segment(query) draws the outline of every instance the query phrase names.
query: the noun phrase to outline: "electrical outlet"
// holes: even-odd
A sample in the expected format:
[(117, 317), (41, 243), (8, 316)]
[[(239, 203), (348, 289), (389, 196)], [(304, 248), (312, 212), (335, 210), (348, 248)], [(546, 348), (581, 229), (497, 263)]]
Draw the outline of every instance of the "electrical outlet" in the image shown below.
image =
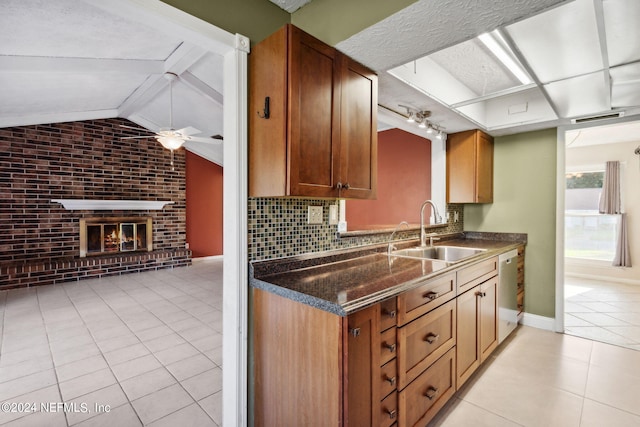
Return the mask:
[(329, 214), (329, 225), (337, 225), (339, 221), (339, 206), (337, 205), (330, 205), (329, 208), (330, 209)]
[(322, 224), (323, 220), (323, 207), (321, 206), (308, 206), (308, 224)]

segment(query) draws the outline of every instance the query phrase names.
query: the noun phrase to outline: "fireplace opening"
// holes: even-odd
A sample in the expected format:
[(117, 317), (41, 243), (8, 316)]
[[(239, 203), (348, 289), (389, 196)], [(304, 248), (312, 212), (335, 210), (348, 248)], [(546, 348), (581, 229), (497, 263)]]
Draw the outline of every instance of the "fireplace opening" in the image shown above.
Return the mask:
[(153, 251), (152, 238), (152, 217), (140, 217), (112, 218), (98, 217), (96, 218), (86, 218), (80, 219), (80, 257), (84, 257), (123, 252), (148, 251)]

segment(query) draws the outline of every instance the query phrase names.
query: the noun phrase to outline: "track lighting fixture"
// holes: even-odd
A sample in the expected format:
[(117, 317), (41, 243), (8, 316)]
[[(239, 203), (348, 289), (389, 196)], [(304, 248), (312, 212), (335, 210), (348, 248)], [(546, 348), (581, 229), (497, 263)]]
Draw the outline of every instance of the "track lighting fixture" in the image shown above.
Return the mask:
[(397, 112), (388, 108), (387, 109), (405, 117), (408, 123), (417, 123), (419, 128), (426, 129), (426, 134), (431, 134), (436, 133), (436, 139), (443, 139), (445, 135), (442, 128), (439, 126), (434, 124), (427, 120), (431, 116), (431, 112), (427, 110), (417, 110), (411, 107), (404, 105), (398, 105), (406, 110), (406, 115)]

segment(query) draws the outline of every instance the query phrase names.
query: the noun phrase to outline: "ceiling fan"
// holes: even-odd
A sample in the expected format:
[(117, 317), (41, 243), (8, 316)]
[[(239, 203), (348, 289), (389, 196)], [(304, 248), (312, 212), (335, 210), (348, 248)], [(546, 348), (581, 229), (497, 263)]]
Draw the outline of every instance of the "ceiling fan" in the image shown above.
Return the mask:
[(210, 143), (221, 143), (223, 139), (222, 135), (217, 135), (210, 137), (193, 136), (202, 132), (194, 127), (187, 127), (177, 130), (173, 128), (173, 114), (172, 110), (173, 102), (173, 83), (179, 78), (175, 73), (167, 72), (163, 75), (169, 82), (170, 103), (169, 116), (169, 128), (161, 128), (157, 132), (153, 132), (146, 129), (124, 125), (120, 125), (121, 127), (145, 132), (151, 132), (153, 134), (141, 136), (122, 137), (122, 139), (140, 139), (153, 137), (165, 148), (171, 150), (172, 154), (174, 150), (179, 149), (186, 141), (192, 141)]

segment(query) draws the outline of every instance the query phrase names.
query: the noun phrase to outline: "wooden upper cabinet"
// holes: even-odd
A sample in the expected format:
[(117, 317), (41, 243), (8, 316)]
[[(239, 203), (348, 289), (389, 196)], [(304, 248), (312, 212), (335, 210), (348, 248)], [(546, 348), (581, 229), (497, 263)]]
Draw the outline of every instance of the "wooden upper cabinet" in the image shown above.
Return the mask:
[[(249, 59), (249, 195), (254, 197), (285, 196), (375, 198), (377, 159), (377, 77), (374, 73), (322, 42), (291, 25), (287, 25), (254, 47)], [(269, 118), (264, 117), (265, 101), (269, 97)]]
[(493, 137), (479, 130), (471, 130), (448, 135), (446, 159), (447, 163), (447, 203), (493, 203)]

